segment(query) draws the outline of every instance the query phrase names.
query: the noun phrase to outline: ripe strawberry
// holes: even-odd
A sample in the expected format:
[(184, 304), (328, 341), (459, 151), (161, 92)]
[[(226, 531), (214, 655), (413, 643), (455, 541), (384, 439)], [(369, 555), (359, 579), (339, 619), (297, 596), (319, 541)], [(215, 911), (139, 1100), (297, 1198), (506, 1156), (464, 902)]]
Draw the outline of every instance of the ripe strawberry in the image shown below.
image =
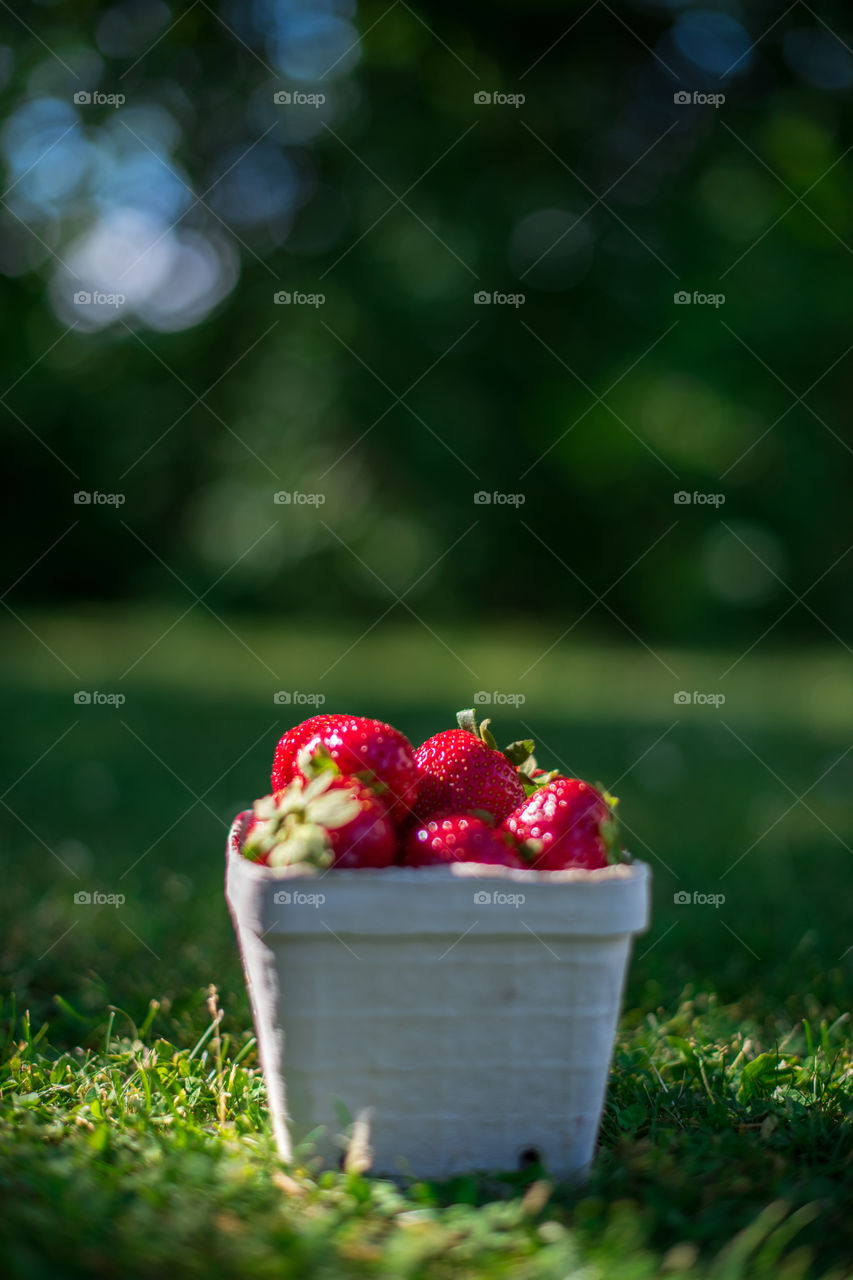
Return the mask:
[(273, 792), (280, 790), (296, 775), (296, 761), (298, 753), (304, 744), (329, 717), (324, 714), (313, 716), (290, 729), (283, 735), (276, 747), (272, 772), (272, 786)]
[(518, 854), (516, 842), (504, 831), (480, 817), (455, 814), (435, 818), (410, 828), (403, 840), (401, 863), (405, 866), (417, 867), (458, 862), (472, 862), (521, 868), (525, 865)]
[(331, 770), (323, 770), (309, 782), (297, 777), (283, 790), (255, 802), (241, 852), (249, 859), (273, 867), (305, 863), (321, 868), (331, 866), (341, 868), (384, 867), (393, 863), (396, 852), (396, 837), (384, 803), (371, 788), (357, 779), (337, 775)]
[(302, 763), (303, 753), (313, 756), (319, 751), (325, 759), (330, 759), (342, 774), (359, 778), (382, 796), (386, 803), (389, 815), (395, 824), (400, 824), (407, 818), (417, 792), (417, 774), (412, 747), (403, 734), (388, 724), (363, 717), (343, 715), (324, 715), (312, 718), (284, 735), (277, 748), (272, 779), (274, 790), (282, 787), (295, 776), (306, 776)]
[(575, 778), (557, 777), (535, 791), (504, 820), (503, 827), (518, 840), (525, 843), (531, 855), (530, 868), (542, 871), (563, 870), (571, 867), (600, 868), (620, 859), (621, 853), (614, 810), (617, 801), (587, 783)]
[[(499, 822), (524, 800), (525, 790), (516, 763), (496, 748), (495, 741), (487, 729), (488, 721), (484, 721), (478, 732), (473, 712), (459, 712), (460, 729), (442, 731), (429, 739), (414, 753), (419, 776), (417, 812), (423, 819), (440, 813), (484, 810)], [(525, 754), (533, 744), (512, 744)]]

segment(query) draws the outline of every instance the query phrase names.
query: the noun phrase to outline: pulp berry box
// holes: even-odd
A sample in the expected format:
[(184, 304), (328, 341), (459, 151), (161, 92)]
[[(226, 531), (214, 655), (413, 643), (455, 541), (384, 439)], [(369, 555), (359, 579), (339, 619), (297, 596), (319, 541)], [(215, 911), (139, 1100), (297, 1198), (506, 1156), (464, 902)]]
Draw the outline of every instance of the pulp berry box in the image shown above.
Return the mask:
[(601, 1116), (632, 939), (648, 926), (650, 870), (643, 862), (622, 863), (597, 870), (535, 871), (464, 863), (438, 867), (337, 870), (312, 875), (295, 867), (274, 869), (248, 861), (239, 850), (250, 812), (238, 816), (227, 841), (226, 895), (241, 950), (277, 1146), (285, 1162), (310, 1134), (325, 1165), (337, 1168), (344, 1151), (339, 1136), (350, 1118), (367, 1120), (373, 1172), (439, 1178), (476, 1169), (511, 1170), (538, 1158), (554, 1176), (582, 1180), (590, 1169)]

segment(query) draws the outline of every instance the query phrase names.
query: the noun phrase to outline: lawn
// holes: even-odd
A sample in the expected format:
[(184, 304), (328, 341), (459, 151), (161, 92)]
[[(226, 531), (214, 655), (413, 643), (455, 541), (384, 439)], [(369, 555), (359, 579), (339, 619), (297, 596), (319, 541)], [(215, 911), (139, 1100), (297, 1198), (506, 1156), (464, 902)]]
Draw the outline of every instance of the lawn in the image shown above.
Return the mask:
[[(0, 1235), (10, 1274), (31, 1277), (187, 1275), (456, 1277), (853, 1276), (853, 1063), (849, 1021), (853, 944), (848, 903), (853, 850), (851, 687), (842, 663), (827, 654), (752, 653), (719, 680), (738, 653), (660, 653), (564, 640), (541, 657), (558, 633), (441, 631), (448, 649), (415, 624), (353, 633), (189, 617), (159, 639), (182, 610), (172, 612), (27, 617), (4, 628), (4, 829), (2, 1095), (0, 1118)], [(446, 1185), (389, 1183), (352, 1172), (318, 1174), (308, 1150), (286, 1171), (273, 1155), (236, 947), (222, 896), (222, 846), (229, 817), (265, 788), (276, 735), (304, 713), (273, 701), (281, 689), (324, 692), (331, 707), (388, 717), (415, 740), (448, 724), (478, 689), (524, 692), (524, 705), (490, 708), (501, 741), (535, 731), (542, 760), (605, 783), (620, 796), (631, 850), (651, 863), (655, 877), (653, 925), (635, 948), (596, 1167), (585, 1189), (552, 1185), (545, 1170), (473, 1174)], [(725, 706), (674, 704), (677, 689), (726, 692)], [(123, 706), (74, 704), (78, 689), (123, 693)], [(74, 903), (80, 890), (125, 896), (119, 906)], [(674, 896), (725, 895), (719, 904), (674, 902)]]

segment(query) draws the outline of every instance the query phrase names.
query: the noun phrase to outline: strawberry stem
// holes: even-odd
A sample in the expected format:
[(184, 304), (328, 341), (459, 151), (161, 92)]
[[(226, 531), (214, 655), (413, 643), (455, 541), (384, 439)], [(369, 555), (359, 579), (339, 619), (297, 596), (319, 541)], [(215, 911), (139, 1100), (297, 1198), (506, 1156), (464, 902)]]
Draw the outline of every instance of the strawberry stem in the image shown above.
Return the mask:
[(473, 708), (457, 711), (457, 722), (460, 729), (471, 733), (479, 737), (479, 733), (476, 714)]
[(535, 762), (532, 757), (535, 745), (532, 740), (519, 740), (508, 745), (505, 749), (501, 750), (489, 728), (492, 719), (487, 718), (478, 724), (476, 712), (473, 708), (457, 711), (457, 720), (459, 728), (478, 737), (492, 750), (499, 750), (509, 761), (512, 765), (526, 773), (535, 768)]
[(488, 727), (491, 722), (488, 717), (478, 725), (476, 712), (473, 708), (457, 711), (457, 722), (460, 729), (471, 733), (478, 737), (488, 746), (493, 749), (497, 749), (497, 744)]

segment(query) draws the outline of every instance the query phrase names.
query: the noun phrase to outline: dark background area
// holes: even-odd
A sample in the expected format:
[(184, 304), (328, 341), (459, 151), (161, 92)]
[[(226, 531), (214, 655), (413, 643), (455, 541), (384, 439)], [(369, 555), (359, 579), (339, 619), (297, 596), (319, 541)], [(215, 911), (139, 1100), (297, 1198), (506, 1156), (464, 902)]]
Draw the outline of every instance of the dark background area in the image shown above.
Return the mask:
[[(574, 619), (606, 591), (583, 631), (623, 638), (628, 624), (651, 642), (747, 644), (772, 626), (769, 644), (830, 641), (851, 625), (849, 544), (851, 280), (851, 55), (840, 8), (767, 5), (504, 6), (478, 5), (461, 14), (405, 5), (195, 4), (173, 12), (157, 1), (34, 5), (35, 40), (8, 13), (1, 147), (7, 189), (1, 209), (6, 382), (3, 399), (10, 562), (14, 607), (182, 597), (176, 575), (221, 610), (373, 619), (395, 590), (438, 623), (458, 616)], [(74, 506), (76, 490), (124, 494), (122, 506)], [(73, 304), (79, 289), (125, 294), (123, 306)], [(277, 490), (322, 494), (323, 507), (274, 505)], [(476, 290), (525, 295), (524, 305), (474, 305)], [(523, 506), (473, 504), (476, 491), (523, 494)], [(322, 306), (273, 304), (276, 291), (325, 295)], [(673, 303), (678, 290), (725, 296), (721, 306)], [(680, 491), (723, 495), (722, 506), (673, 503)], [(122, 106), (74, 103), (79, 91), (126, 96)], [(321, 106), (274, 103), (280, 92), (326, 95)], [(677, 92), (724, 95), (721, 106), (673, 102)], [(473, 102), (482, 92), (525, 95), (519, 105)]]

